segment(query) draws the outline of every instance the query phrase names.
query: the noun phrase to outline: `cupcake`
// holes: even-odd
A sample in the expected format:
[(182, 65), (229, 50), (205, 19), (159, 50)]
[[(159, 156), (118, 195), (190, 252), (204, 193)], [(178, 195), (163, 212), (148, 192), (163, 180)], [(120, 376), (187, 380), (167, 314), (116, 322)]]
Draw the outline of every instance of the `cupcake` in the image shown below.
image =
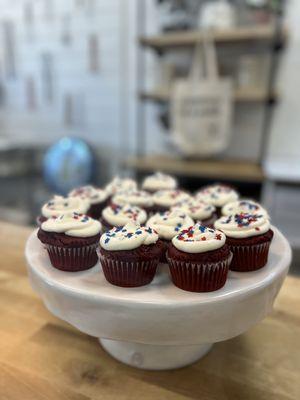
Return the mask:
[(146, 212), (142, 209), (138, 207), (127, 204), (120, 206), (112, 204), (104, 209), (102, 213), (102, 217), (101, 222), (105, 229), (108, 230), (112, 229), (114, 227), (118, 227), (126, 225), (129, 221), (134, 221), (140, 224), (144, 224), (146, 222), (147, 216)]
[(194, 197), (192, 197), (187, 199), (180, 202), (176, 203), (172, 209), (177, 209), (186, 214), (190, 216), (194, 221), (199, 222), (203, 225), (207, 226), (212, 227), (214, 222), (217, 218), (216, 210), (214, 206)]
[(226, 242), (225, 234), (220, 231), (210, 228), (204, 226), (198, 223), (186, 230), (181, 231), (178, 235), (173, 238), (167, 252), (167, 258), (173, 283), (178, 287), (184, 290), (194, 292), (206, 292), (218, 290), (225, 285), (232, 256)]
[(160, 241), (157, 233), (150, 227), (143, 227), (131, 221), (123, 227), (116, 227), (102, 235), (100, 241), (100, 259), (105, 277), (107, 281), (114, 285), (124, 287), (136, 287), (146, 285), (153, 280), (163, 248)]
[(101, 223), (83, 214), (69, 213), (60, 216), (56, 218), (52, 218), (42, 223), (37, 235), (39, 239), (44, 245), (48, 252), (51, 263), (54, 267), (60, 270), (73, 272), (86, 270), (92, 267), (96, 264), (98, 259), (96, 251), (100, 237), (101, 227)]
[(121, 191), (116, 194), (112, 197), (111, 203), (115, 205), (121, 206), (122, 205), (128, 204), (139, 207), (143, 209), (148, 213), (152, 212), (154, 203), (153, 202), (152, 195), (145, 191), (135, 189), (137, 190), (127, 190)]
[(215, 222), (214, 227), (224, 232), (227, 238), (226, 241), (233, 255), (233, 257), (230, 269), (236, 271), (244, 272), (257, 270), (265, 266), (267, 262), (270, 244), (273, 237), (273, 232), (270, 228), (270, 223), (269, 219), (266, 215), (258, 214), (245, 214), (244, 213), (221, 217)]
[(223, 184), (215, 184), (204, 187), (196, 193), (196, 198), (201, 200), (216, 207), (217, 214), (220, 216), (222, 207), (228, 203), (234, 201), (238, 200), (239, 195), (236, 190), (235, 190), (230, 186)]
[(177, 180), (173, 177), (169, 175), (161, 173), (162, 172), (157, 172), (145, 178), (142, 184), (142, 189), (147, 191), (151, 193), (153, 193), (159, 190), (169, 190), (176, 189), (177, 187)]
[(161, 262), (165, 263), (167, 262), (165, 254), (170, 243), (173, 237), (177, 235), (181, 230), (186, 229), (193, 225), (194, 221), (185, 213), (177, 209), (174, 210), (162, 212), (154, 214), (148, 221), (146, 225), (154, 229), (158, 233), (159, 237), (164, 245), (164, 251), (160, 260)]
[(191, 196), (187, 193), (181, 190), (177, 190), (173, 189), (175, 190), (160, 190), (154, 193), (152, 197), (154, 204), (154, 209), (156, 212), (160, 212), (167, 211), (172, 208), (175, 204), (179, 202), (190, 198)]
[(222, 207), (222, 215), (231, 215), (243, 213), (256, 214), (260, 214), (264, 215), (268, 217), (269, 216), (267, 210), (266, 210), (258, 203), (252, 200), (244, 199), (240, 200), (239, 200), (232, 202), (231, 202)]
[(105, 189), (109, 196), (111, 197), (117, 193), (121, 191), (128, 190), (136, 190), (137, 188), (137, 184), (133, 179), (127, 178), (121, 178), (117, 176), (111, 182), (106, 185)]
[(53, 198), (43, 205), (41, 210), (41, 214), (37, 221), (39, 225), (45, 221), (50, 218), (57, 217), (66, 213), (75, 212), (82, 214), (86, 214), (89, 208), (89, 202), (83, 199), (76, 197), (70, 197), (54, 196)]
[(80, 187), (73, 190), (69, 193), (69, 196), (79, 197), (89, 202), (89, 208), (87, 212), (88, 215), (95, 219), (100, 219), (102, 211), (107, 204), (108, 195), (105, 190), (88, 185), (88, 186)]

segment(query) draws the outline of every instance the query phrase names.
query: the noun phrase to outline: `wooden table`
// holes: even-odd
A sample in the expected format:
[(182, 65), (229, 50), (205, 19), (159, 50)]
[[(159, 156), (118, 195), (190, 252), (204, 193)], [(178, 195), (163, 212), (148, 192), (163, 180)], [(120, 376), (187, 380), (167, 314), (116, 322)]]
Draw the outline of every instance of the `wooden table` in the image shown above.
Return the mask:
[(272, 315), (245, 334), (226, 342), (216, 344), (211, 352), (196, 364), (180, 370), (165, 372), (150, 372), (137, 370), (123, 365), (114, 360), (101, 349), (96, 338), (88, 337), (51, 315), (31, 288), (27, 278), (23, 250), (30, 229), (0, 223), (0, 400), (49, 400), (72, 399), (76, 400), (103, 399), (139, 400), (174, 399), (252, 400), (271, 399), (281, 400), (300, 399), (300, 279), (291, 277), (287, 278), (278, 298)]

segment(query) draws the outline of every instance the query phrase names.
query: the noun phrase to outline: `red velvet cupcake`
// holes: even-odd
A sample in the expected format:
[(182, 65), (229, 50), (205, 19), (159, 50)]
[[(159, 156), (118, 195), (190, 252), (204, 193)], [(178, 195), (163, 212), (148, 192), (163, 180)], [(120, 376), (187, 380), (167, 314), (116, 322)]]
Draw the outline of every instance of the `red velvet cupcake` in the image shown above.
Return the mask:
[(213, 205), (216, 209), (217, 215), (219, 216), (223, 215), (221, 211), (223, 206), (230, 202), (235, 201), (239, 198), (238, 192), (232, 187), (228, 185), (215, 183), (216, 184), (209, 185), (204, 187), (196, 193), (196, 198), (204, 201), (205, 203)]
[(143, 227), (133, 222), (131, 222), (123, 227), (117, 227), (103, 234), (100, 241), (100, 259), (105, 277), (107, 281), (114, 285), (124, 287), (136, 287), (149, 284), (154, 278), (159, 260), (163, 249), (157, 233), (150, 227)]
[(69, 193), (69, 196), (74, 197), (78, 197), (85, 200), (89, 203), (89, 208), (86, 214), (95, 219), (99, 219), (101, 216), (102, 210), (106, 207), (108, 198), (108, 194), (106, 190), (94, 187), (94, 186), (89, 185), (87, 186), (80, 187), (73, 190)]
[(171, 241), (182, 229), (187, 229), (194, 224), (194, 221), (185, 213), (177, 209), (175, 210), (162, 212), (154, 214), (148, 221), (146, 225), (154, 229), (158, 234), (164, 246), (164, 251), (162, 254), (160, 261), (162, 263), (167, 263), (166, 252)]
[(177, 188), (177, 180), (173, 177), (170, 175), (164, 174), (160, 172), (157, 172), (152, 175), (146, 177), (143, 182), (142, 185), (142, 189), (150, 193), (155, 193), (156, 191), (163, 190), (173, 190)]
[(186, 199), (175, 204), (171, 209), (178, 209), (182, 212), (188, 215), (196, 222), (201, 222), (202, 225), (207, 226), (213, 228), (214, 223), (217, 218), (216, 209), (214, 206), (194, 197), (189, 197), (191, 198)]
[(264, 215), (269, 218), (269, 216), (267, 210), (263, 208), (260, 204), (250, 199), (242, 199), (232, 202), (228, 203), (224, 206), (222, 208), (222, 215), (225, 216), (239, 214), (243, 213), (244, 214), (255, 214)]
[(117, 194), (112, 197), (111, 204), (121, 206), (127, 204), (138, 207), (145, 210), (147, 213), (151, 213), (153, 210), (153, 202), (152, 195), (145, 191), (135, 189), (137, 190), (126, 190), (118, 192)]
[(43, 223), (37, 234), (39, 239), (44, 245), (48, 252), (51, 263), (54, 267), (60, 270), (73, 272), (86, 270), (92, 267), (97, 263), (98, 259), (96, 251), (100, 237), (101, 226), (100, 222), (81, 214), (74, 213), (63, 215), (57, 218), (53, 218), (49, 219)]
[(121, 178), (117, 176), (116, 176), (105, 186), (105, 190), (108, 194), (109, 198), (108, 197), (108, 202), (110, 202), (113, 196), (121, 191), (133, 190), (137, 190), (137, 182), (130, 178)]
[(170, 190), (160, 190), (154, 193), (152, 197), (153, 198), (154, 206), (154, 211), (157, 212), (162, 212), (170, 210), (175, 204), (184, 200), (190, 199), (191, 197), (187, 192), (177, 189), (172, 189), (174, 190), (168, 189)]
[(220, 231), (209, 228), (198, 223), (188, 229), (182, 231), (172, 239), (172, 243), (167, 252), (167, 258), (173, 283), (178, 287), (184, 290), (194, 292), (208, 292), (217, 290), (223, 287), (226, 282), (228, 271), (232, 256), (228, 247), (225, 243), (226, 239), (225, 235)]
[(255, 271), (265, 266), (268, 260), (268, 256), (270, 244), (273, 237), (273, 232), (270, 228), (270, 222), (267, 215), (259, 214), (245, 214), (241, 213), (222, 217), (215, 222), (215, 227), (223, 231), (227, 238), (226, 242), (233, 254), (233, 257), (230, 269), (235, 271), (244, 272)]
[(145, 224), (147, 217), (147, 213), (142, 209), (138, 207), (127, 204), (120, 206), (111, 204), (102, 211), (102, 215), (101, 222), (105, 230), (109, 230), (115, 227), (125, 226), (128, 222), (133, 221), (139, 224)]
[(39, 226), (48, 219), (51, 218), (60, 216), (66, 213), (70, 213), (75, 212), (81, 214), (86, 214), (89, 208), (89, 203), (87, 200), (76, 197), (70, 197), (54, 196), (53, 198), (43, 205), (41, 211), (41, 215), (37, 218), (37, 222)]

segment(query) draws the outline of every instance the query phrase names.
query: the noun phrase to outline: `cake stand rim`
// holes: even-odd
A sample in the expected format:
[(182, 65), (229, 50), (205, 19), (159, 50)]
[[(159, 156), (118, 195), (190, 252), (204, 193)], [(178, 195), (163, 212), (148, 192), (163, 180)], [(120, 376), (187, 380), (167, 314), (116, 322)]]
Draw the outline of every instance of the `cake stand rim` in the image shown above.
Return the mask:
[[(138, 301), (134, 298), (122, 298), (110, 295), (101, 295), (101, 290), (98, 294), (92, 293), (87, 293), (86, 289), (81, 291), (70, 287), (54, 279), (47, 277), (31, 264), (30, 248), (31, 240), (36, 239), (36, 233), (38, 229), (35, 229), (29, 236), (26, 242), (25, 251), (25, 256), (28, 268), (44, 282), (53, 289), (66, 294), (67, 291), (70, 295), (80, 298), (83, 297), (91, 300), (118, 305), (126, 305), (131, 306), (135, 305), (139, 307), (155, 307), (180, 308), (205, 305), (209, 303), (216, 303), (224, 301), (230, 301), (236, 298), (245, 298), (254, 294), (254, 292), (262, 290), (273, 283), (277, 279), (287, 274), (292, 257), (292, 251), (289, 242), (276, 226), (270, 226), (277, 237), (277, 234), (284, 247), (283, 255), (277, 263), (279, 266), (276, 271), (271, 272), (261, 281), (236, 291), (221, 294), (217, 291), (208, 293), (213, 294), (217, 293), (217, 297), (208, 297), (205, 299), (181, 299), (177, 301), (168, 301), (165, 299), (164, 303), (157, 301)], [(91, 269), (86, 271), (80, 272), (80, 274), (91, 273), (96, 266)], [(257, 271), (247, 273), (238, 273), (234, 272), (234, 274), (251, 274)], [(124, 290), (132, 290), (132, 288), (121, 288)], [(170, 280), (172, 286), (173, 284)]]

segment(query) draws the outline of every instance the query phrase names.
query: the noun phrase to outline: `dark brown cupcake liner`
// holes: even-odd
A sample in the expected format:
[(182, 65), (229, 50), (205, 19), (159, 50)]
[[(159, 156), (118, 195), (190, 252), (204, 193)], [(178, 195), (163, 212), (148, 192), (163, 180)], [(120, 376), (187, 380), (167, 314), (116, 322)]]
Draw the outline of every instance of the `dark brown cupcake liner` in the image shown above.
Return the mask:
[(257, 270), (265, 266), (268, 260), (269, 249), (271, 241), (269, 241), (262, 243), (253, 245), (235, 245), (229, 244), (230, 250), (233, 254), (233, 258), (230, 266), (230, 270), (242, 272), (248, 272)]
[(175, 286), (179, 287), (181, 289), (192, 292), (208, 292), (218, 290), (224, 286), (227, 278), (230, 263), (232, 258), (232, 253), (228, 258), (214, 263), (200, 263), (194, 262), (178, 261), (167, 256), (170, 271), (172, 280)]
[(97, 255), (96, 250), (98, 243), (94, 243), (96, 244), (86, 246), (69, 248), (45, 244), (45, 248), (47, 249), (52, 266), (58, 269), (63, 271), (76, 272), (86, 270), (93, 267), (97, 263), (98, 259)]
[(158, 259), (151, 260), (147, 261), (133, 261), (113, 260), (100, 254), (100, 260), (105, 277), (107, 281), (114, 285), (124, 287), (137, 287), (146, 285), (150, 283), (153, 279), (155, 275), (158, 263)]

